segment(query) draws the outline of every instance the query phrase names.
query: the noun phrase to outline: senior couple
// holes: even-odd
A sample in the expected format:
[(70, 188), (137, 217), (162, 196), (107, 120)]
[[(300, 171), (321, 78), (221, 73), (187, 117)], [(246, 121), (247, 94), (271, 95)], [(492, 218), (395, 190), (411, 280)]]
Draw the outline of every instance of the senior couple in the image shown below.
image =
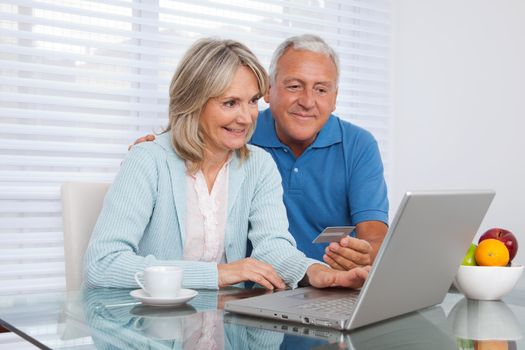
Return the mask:
[[(388, 205), (382, 164), (376, 142), (370, 133), (331, 114), (335, 108), (340, 67), (336, 53), (319, 36), (303, 35), (285, 40), (274, 53), (268, 75), (253, 53), (242, 44), (231, 40), (203, 39), (196, 42), (183, 57), (171, 81), (168, 126), (154, 141), (152, 136), (141, 138), (128, 154), (107, 194), (85, 257), (85, 279), (88, 286), (135, 288), (134, 273), (152, 265), (176, 265), (184, 268), (183, 287), (215, 289), (247, 281), (253, 281), (268, 289), (294, 288), (300, 283), (322, 288), (335, 286), (358, 288), (362, 285), (387, 230)], [(348, 237), (327, 246), (311, 244), (312, 240), (325, 226), (356, 225), (356, 237)], [(269, 109), (258, 112), (258, 101), (262, 96), (270, 105)]]

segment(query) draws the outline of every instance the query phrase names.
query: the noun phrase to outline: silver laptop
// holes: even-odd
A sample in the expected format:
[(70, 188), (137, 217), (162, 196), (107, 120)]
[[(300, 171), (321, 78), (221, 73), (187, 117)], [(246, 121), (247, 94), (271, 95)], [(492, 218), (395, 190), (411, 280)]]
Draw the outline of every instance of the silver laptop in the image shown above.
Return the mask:
[(232, 312), (347, 330), (353, 329), (437, 304), (443, 301), (460, 264), (482, 221), (495, 194), (493, 191), (452, 191), (450, 192), (409, 192), (405, 194), (364, 285), (359, 291), (339, 288), (319, 289), (310, 287), (284, 291), (225, 303), (225, 310)]

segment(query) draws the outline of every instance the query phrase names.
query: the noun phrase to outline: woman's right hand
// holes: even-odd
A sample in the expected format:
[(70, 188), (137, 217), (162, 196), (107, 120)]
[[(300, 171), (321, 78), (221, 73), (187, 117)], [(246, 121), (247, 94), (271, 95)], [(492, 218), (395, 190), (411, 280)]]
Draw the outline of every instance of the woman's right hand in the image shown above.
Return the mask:
[(218, 280), (219, 288), (228, 286), (246, 281), (251, 281), (271, 290), (276, 289), (285, 289), (285, 284), (275, 270), (272, 265), (266, 263), (252, 258), (247, 258), (230, 263), (224, 264), (218, 264)]

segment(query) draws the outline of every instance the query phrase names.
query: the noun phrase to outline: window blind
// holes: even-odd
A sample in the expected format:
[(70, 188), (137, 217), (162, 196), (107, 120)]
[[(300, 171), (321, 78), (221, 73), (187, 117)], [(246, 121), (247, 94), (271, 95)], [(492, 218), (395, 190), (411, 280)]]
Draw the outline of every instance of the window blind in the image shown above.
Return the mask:
[(341, 62), (341, 74), (337, 110), (338, 115), (370, 130), (378, 138), (387, 171), (390, 145), (389, 94), (390, 3), (382, 0), (309, 1), (277, 0), (226, 1), (116, 0), (12, 0), (0, 6), (0, 295), (65, 290), (60, 184), (67, 181), (111, 182), (130, 143), (139, 136), (158, 131), (167, 124), (168, 84), (180, 57), (197, 38), (208, 36), (237, 39), (249, 46), (268, 68), (272, 51), (285, 37), (306, 33), (318, 34), (338, 51)]

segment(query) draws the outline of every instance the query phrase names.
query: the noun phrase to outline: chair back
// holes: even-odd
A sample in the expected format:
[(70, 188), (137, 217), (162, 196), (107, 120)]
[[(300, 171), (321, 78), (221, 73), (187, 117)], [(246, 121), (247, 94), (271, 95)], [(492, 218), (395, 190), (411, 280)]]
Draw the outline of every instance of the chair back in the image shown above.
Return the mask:
[(81, 284), (83, 280), (83, 262), (84, 254), (89, 243), (92, 232), (102, 207), (103, 201), (110, 184), (106, 183), (88, 183), (72, 182), (70, 183), (64, 183), (61, 188), (62, 212), (63, 221), (64, 243), (66, 282), (66, 288), (68, 291), (80, 289)]

